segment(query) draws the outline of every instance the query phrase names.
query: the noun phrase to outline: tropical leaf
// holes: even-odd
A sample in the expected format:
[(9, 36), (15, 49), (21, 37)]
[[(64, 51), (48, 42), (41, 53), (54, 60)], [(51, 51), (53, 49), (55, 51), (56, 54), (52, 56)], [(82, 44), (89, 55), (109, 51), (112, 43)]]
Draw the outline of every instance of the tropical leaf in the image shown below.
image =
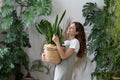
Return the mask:
[(9, 29), (13, 22), (13, 17), (4, 17), (6, 18), (2, 19), (1, 23), (2, 21), (1, 25), (1, 28), (5, 30)]
[(5, 17), (9, 15), (13, 12), (14, 8), (8, 5), (2, 7), (1, 17)]
[(14, 5), (14, 4), (16, 0), (4, 0), (4, 4), (7, 5)]
[(30, 0), (32, 1), (28, 1), (31, 6), (32, 4), (32, 9), (30, 10), (35, 12), (35, 14), (40, 15), (49, 15), (51, 12), (52, 8), (51, 4), (52, 6), (51, 0)]
[(36, 20), (37, 17), (36, 16), (33, 12), (25, 12), (21, 15), (22, 19), (22, 24), (23, 22), (24, 26), (28, 27), (34, 24)]

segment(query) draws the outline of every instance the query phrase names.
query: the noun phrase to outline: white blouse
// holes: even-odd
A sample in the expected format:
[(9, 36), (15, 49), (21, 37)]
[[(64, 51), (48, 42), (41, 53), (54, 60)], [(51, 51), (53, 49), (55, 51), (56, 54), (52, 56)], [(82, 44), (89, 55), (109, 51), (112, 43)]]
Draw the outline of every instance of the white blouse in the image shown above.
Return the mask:
[(74, 48), (76, 53), (78, 53), (80, 46), (79, 41), (75, 38), (71, 40), (67, 40), (63, 42), (65, 43), (63, 45), (65, 46), (69, 46), (69, 48)]

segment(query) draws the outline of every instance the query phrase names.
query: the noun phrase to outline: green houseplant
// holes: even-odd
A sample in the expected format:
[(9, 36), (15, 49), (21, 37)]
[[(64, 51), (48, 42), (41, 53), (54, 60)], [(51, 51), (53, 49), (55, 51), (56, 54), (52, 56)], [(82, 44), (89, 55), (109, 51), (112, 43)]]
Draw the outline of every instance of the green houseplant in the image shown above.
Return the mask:
[(96, 61), (96, 68), (92, 75), (95, 76), (96, 76), (97, 80), (112, 80), (112, 76), (113, 77), (115, 76), (120, 77), (120, 37), (119, 39), (120, 34), (119, 35), (118, 31), (120, 32), (120, 28), (118, 28), (119, 24), (118, 22), (120, 21), (119, 18), (120, 18), (119, 13), (120, 15), (119, 10), (120, 6), (117, 4), (120, 2), (119, 0), (113, 1), (115, 0), (104, 0), (105, 4), (106, 5), (102, 7), (104, 8), (99, 8), (96, 3), (86, 3), (83, 8), (83, 16), (85, 17), (85, 21), (84, 25), (91, 25), (92, 27), (91, 32), (88, 38), (88, 47), (89, 45), (88, 53), (96, 55), (95, 56), (93, 60), (94, 61)]
[(42, 72), (48, 74), (49, 73), (49, 69), (46, 65), (45, 66), (41, 60), (37, 59), (38, 60), (34, 60), (32, 63), (31, 68), (28, 64), (28, 68), (26, 69), (27, 73), (26, 76), (24, 76), (23, 80), (34, 80), (35, 79), (31, 74), (31, 72), (35, 71), (40, 72)]
[[(55, 33), (56, 36), (57, 34), (60, 39), (59, 38), (61, 46), (63, 42), (63, 36), (62, 27), (61, 29), (60, 24), (62, 20), (63, 19), (66, 12), (66, 10), (65, 10), (62, 15), (60, 19), (58, 21), (58, 15), (57, 15), (54, 23), (52, 24), (50, 24), (52, 23), (47, 20), (42, 19), (44, 20), (40, 20), (42, 21), (38, 24), (36, 24), (36, 28), (40, 34), (44, 35), (46, 40), (46, 44), (48, 44), (43, 46), (51, 49), (56, 49), (55, 43), (52, 41), (52, 38)], [(52, 58), (50, 59), (47, 58), (46, 56), (47, 59), (46, 60), (48, 59), (48, 62), (50, 60), (51, 61), (54, 63), (56, 63), (56, 64), (60, 62), (60, 60), (61, 60), (59, 55), (57, 53), (56, 56), (54, 52), (53, 51), (54, 54), (51, 53), (51, 54), (48, 55)], [(49, 50), (48, 52), (50, 52)]]
[(0, 80), (9, 80), (8, 77), (9, 74), (14, 74), (16, 79), (17, 80), (21, 80), (22, 78), (23, 77), (21, 71), (20, 73), (20, 69), (18, 72), (18, 66), (16, 66), (16, 64), (22, 66), (23, 66), (27, 69), (28, 68), (27, 65), (29, 64), (28, 57), (27, 53), (23, 50), (26, 48), (32, 47), (31, 46), (29, 42), (29, 36), (27, 32), (27, 28), (29, 28), (29, 26), (33, 26), (35, 23), (38, 17), (38, 16), (45, 15), (49, 15), (51, 12), (52, 7), (51, 4), (51, 0), (17, 0), (4, 0), (3, 2), (3, 6), (1, 7), (0, 18), (0, 27), (2, 32), (0, 46), (1, 51), (0, 52), (1, 57), (0, 58), (0, 76), (1, 74)]

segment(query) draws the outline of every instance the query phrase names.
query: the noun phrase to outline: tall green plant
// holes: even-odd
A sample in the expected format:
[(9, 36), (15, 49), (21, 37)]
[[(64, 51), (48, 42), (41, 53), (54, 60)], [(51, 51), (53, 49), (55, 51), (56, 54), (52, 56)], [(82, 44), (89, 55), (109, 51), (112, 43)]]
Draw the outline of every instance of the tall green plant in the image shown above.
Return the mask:
[(36, 24), (36, 28), (40, 34), (44, 35), (46, 39), (47, 44), (55, 44), (52, 40), (52, 38), (55, 33), (56, 36), (57, 34), (60, 39), (60, 43), (62, 46), (63, 40), (62, 27), (61, 29), (60, 24), (62, 20), (63, 19), (66, 12), (65, 10), (62, 15), (59, 20), (58, 22), (58, 15), (57, 15), (55, 20), (53, 24), (47, 20), (42, 19), (44, 20), (40, 20), (42, 21), (38, 24)]
[[(119, 49), (120, 42), (119, 34), (116, 30), (120, 31), (116, 25), (118, 25), (119, 19), (120, 18), (116, 17), (116, 14), (119, 14), (118, 10), (115, 10), (120, 8), (118, 4), (119, 3), (118, 0), (114, 1), (115, 0), (103, 0), (105, 1), (105, 5), (102, 9), (98, 7), (96, 3), (86, 3), (83, 8), (83, 15), (85, 18), (85, 26), (87, 25), (91, 25), (92, 27), (91, 32), (88, 38), (88, 44), (89, 48), (88, 52), (91, 54), (94, 54), (95, 56), (93, 60), (95, 60), (97, 65), (96, 66), (95, 72), (92, 74), (97, 75), (97, 80), (111, 80), (112, 78), (112, 76), (120, 76), (119, 74), (120, 70), (118, 67), (120, 67), (120, 63), (119, 65), (120, 59), (120, 54), (119, 56), (120, 48)], [(116, 36), (118, 37), (115, 37)]]
[[(24, 50), (26, 47), (31, 47), (31, 46), (29, 42), (29, 36), (27, 32), (27, 28), (35, 24), (38, 17), (42, 15), (49, 15), (51, 12), (52, 7), (51, 0), (4, 0), (3, 3), (3, 5), (1, 9), (0, 16), (0, 27), (2, 32), (2, 36), (0, 41), (0, 48), (2, 52), (0, 52), (0, 55), (2, 55), (2, 57), (0, 57), (1, 61), (0, 62), (0, 75), (2, 75), (2, 77), (0, 77), (0, 80), (7, 80), (4, 78), (7, 78), (9, 73), (15, 72), (12, 70), (15, 69), (15, 63), (19, 63), (19, 64), (24, 66), (26, 70), (27, 68), (28, 70), (29, 59), (27, 58), (29, 58), (27, 54)], [(5, 52), (6, 48), (8, 51), (9, 52)], [(9, 62), (8, 60), (9, 57)]]

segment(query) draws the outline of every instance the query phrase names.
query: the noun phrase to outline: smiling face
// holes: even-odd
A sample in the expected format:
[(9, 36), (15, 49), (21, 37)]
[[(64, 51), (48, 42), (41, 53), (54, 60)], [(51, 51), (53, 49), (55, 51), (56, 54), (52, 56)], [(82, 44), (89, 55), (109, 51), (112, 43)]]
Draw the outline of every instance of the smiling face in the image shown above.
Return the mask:
[(79, 33), (76, 31), (76, 27), (74, 23), (73, 23), (68, 27), (67, 34), (70, 36), (74, 36)]

